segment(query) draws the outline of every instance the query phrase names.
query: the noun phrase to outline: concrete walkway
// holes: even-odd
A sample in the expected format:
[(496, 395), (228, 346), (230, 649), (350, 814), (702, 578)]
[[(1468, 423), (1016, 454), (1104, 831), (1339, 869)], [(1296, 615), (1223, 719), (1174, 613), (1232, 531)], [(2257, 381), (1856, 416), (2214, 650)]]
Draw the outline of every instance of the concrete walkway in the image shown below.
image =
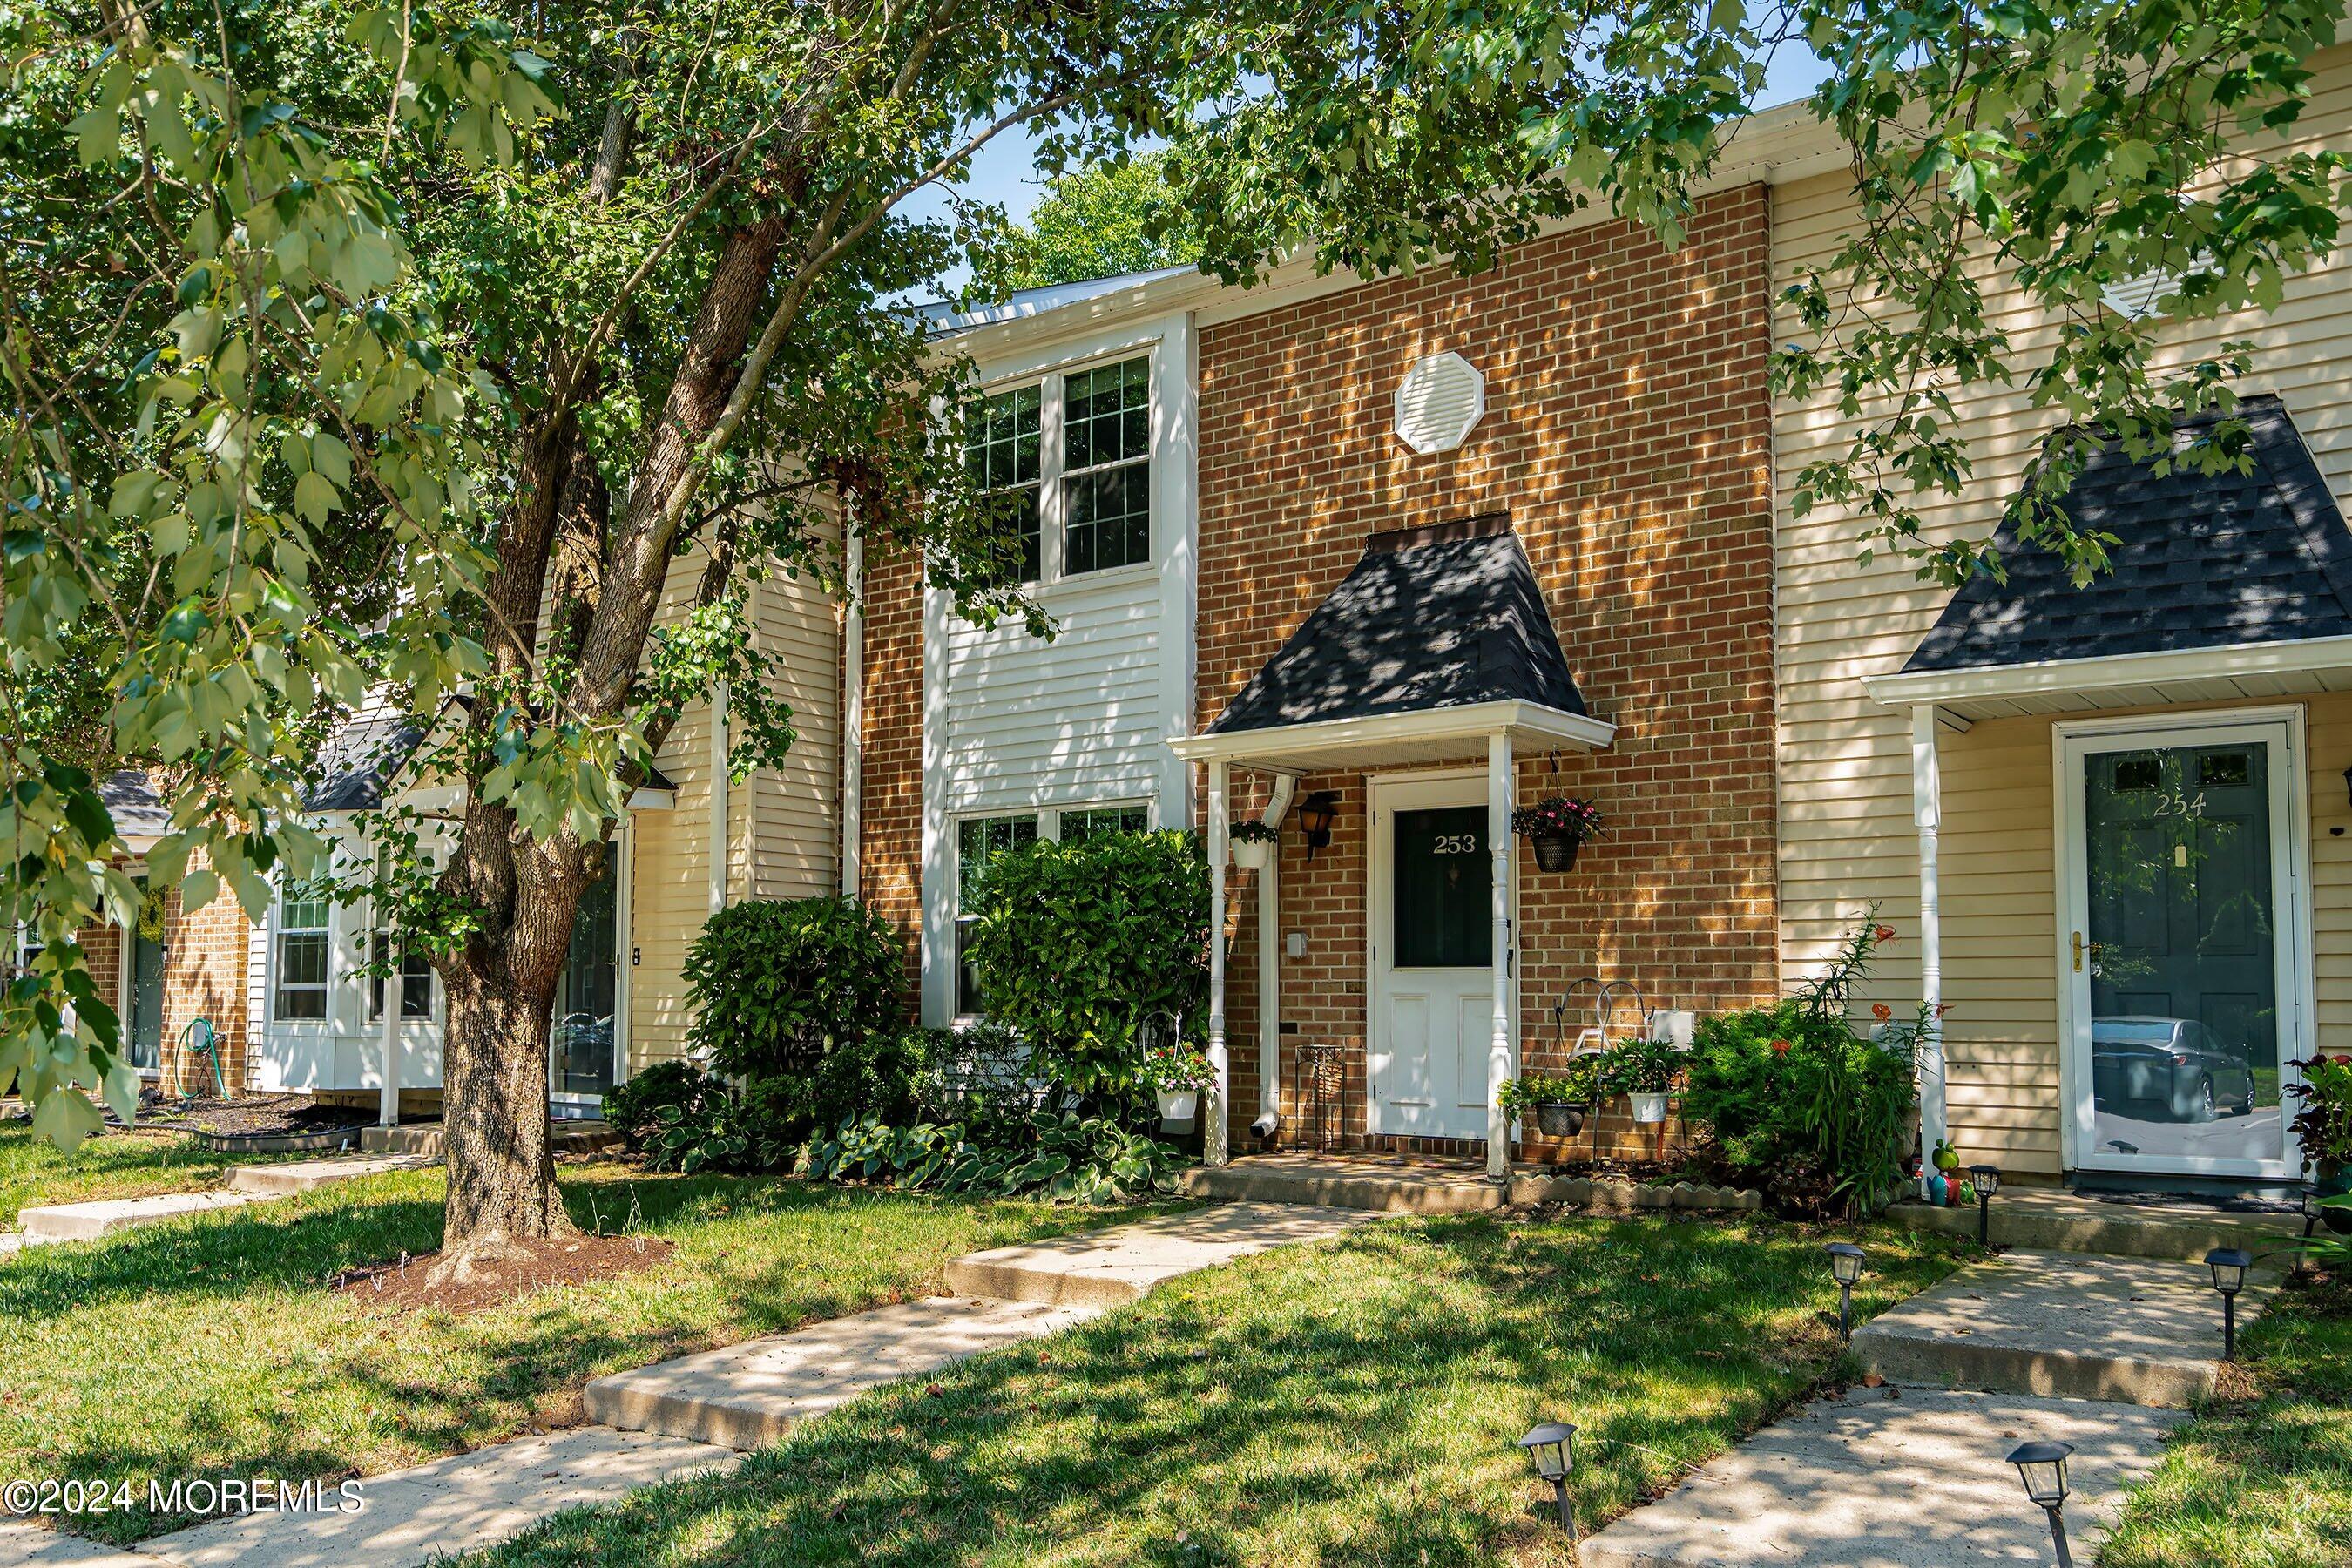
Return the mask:
[(228, 1209), (393, 1171), (430, 1165), (432, 1159), (412, 1155), (333, 1158), (236, 1169), (226, 1188), (30, 1207), (19, 1211), (20, 1231), (0, 1236), (0, 1257), (29, 1246), (92, 1239), (146, 1224)]
[[(1656, 1502), (1623, 1516), (1583, 1546), (1585, 1568), (1718, 1568), (1767, 1562), (1788, 1568), (1972, 1568), (1989, 1563), (2046, 1563), (2051, 1552), (2045, 1517), (2028, 1502), (2006, 1454), (2028, 1437), (2074, 1443), (2067, 1521), (2080, 1561), (2091, 1562), (2128, 1485), (2155, 1467), (2165, 1433), (2185, 1417), (2179, 1408), (2213, 1388), (2222, 1345), (2221, 1301), (2203, 1266), (2177, 1261), (2016, 1252), (1975, 1264), (1855, 1330), (1854, 1354), (1887, 1384), (1819, 1402), (1748, 1440)], [(2238, 1299), (2241, 1330), (2258, 1316), (2269, 1286), (2257, 1282)]]
[(89, 1568), (412, 1568), (435, 1557), (489, 1546), (569, 1507), (613, 1502), (636, 1488), (740, 1463), (740, 1450), (759, 1447), (869, 1390), (1086, 1321), (1172, 1279), (1281, 1246), (1332, 1238), (1377, 1217), (1372, 1213), (1241, 1204), (1049, 1242), (973, 1254), (949, 1266), (950, 1279), (985, 1279), (1020, 1297), (957, 1295), (903, 1303), (594, 1381), (584, 1391), (586, 1412), (602, 1425), (526, 1438), (360, 1481), (366, 1506), (358, 1513), (251, 1514), (192, 1527), (121, 1552), (47, 1531), (0, 1524), (0, 1568), (72, 1563)]

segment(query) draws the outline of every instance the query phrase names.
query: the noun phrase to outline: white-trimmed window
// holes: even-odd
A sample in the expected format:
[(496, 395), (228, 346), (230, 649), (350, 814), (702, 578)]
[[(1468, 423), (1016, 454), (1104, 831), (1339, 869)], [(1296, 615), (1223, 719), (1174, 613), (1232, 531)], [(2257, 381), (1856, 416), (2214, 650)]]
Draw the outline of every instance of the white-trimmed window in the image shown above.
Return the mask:
[(1150, 563), (1152, 554), (1151, 354), (1146, 353), (991, 392), (967, 426), (966, 464), (974, 485), (990, 493), (1020, 493), (1024, 506), (1023, 581), (1047, 582)]
[(272, 1018), (280, 1021), (324, 1021), (328, 1016), (328, 980), (330, 941), (330, 902), (307, 885), (281, 889), (276, 915), (275, 978), (272, 1000)]
[(967, 957), (969, 937), (979, 910), (982, 878), (989, 863), (1000, 855), (1044, 839), (1072, 843), (1120, 832), (1149, 832), (1151, 826), (1151, 806), (1143, 801), (1051, 808), (1040, 812), (961, 817), (956, 823), (955, 1011), (958, 1016), (974, 1016), (981, 1011), (976, 974)]
[(1035, 814), (1020, 816), (965, 817), (957, 821), (956, 910), (955, 930), (956, 1005), (958, 1016), (975, 1016), (980, 1010), (976, 972), (967, 957), (969, 938), (977, 916), (982, 877), (990, 862), (998, 856), (1038, 840), (1041, 822)]
[[(430, 1019), (433, 1016), (434, 974), (428, 960), (421, 951), (407, 950), (400, 954), (400, 1016), (405, 1019)], [(370, 974), (367, 1017), (372, 1023), (382, 1020), (386, 976), (378, 973)], [(371, 963), (383, 963), (388, 935), (380, 930), (371, 932)]]

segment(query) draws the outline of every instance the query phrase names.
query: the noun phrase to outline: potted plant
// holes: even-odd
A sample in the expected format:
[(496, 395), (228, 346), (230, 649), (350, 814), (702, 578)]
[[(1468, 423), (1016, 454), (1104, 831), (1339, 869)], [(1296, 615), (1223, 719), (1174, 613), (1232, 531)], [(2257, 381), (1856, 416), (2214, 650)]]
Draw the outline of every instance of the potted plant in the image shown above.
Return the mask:
[(1566, 871), (1573, 867), (1580, 845), (1601, 836), (1602, 818), (1597, 808), (1585, 800), (1564, 796), (1554, 796), (1517, 807), (1512, 815), (1513, 831), (1533, 841), (1538, 869), (1547, 872)]
[(1234, 864), (1242, 870), (1263, 871), (1271, 865), (1279, 838), (1279, 830), (1272, 825), (1254, 819), (1233, 824), (1228, 835)]
[(1636, 1123), (1655, 1126), (1666, 1121), (1668, 1098), (1684, 1066), (1683, 1053), (1669, 1041), (1642, 1038), (1624, 1039), (1608, 1052), (1601, 1070), (1612, 1090), (1628, 1096)]
[(1214, 1086), (1213, 1068), (1201, 1051), (1181, 1040), (1146, 1048), (1138, 1079), (1155, 1094), (1163, 1131), (1172, 1133), (1187, 1133), (1194, 1130), (1201, 1096)]
[(1572, 1064), (1566, 1075), (1553, 1076), (1528, 1070), (1504, 1083), (1497, 1099), (1504, 1110), (1521, 1115), (1532, 1109), (1541, 1135), (1558, 1140), (1574, 1137), (1583, 1129), (1589, 1103), (1593, 1099), (1594, 1058)]
[[(2352, 1194), (2352, 1054), (2315, 1055), (2309, 1059), (2291, 1063), (2302, 1078), (2286, 1090), (2301, 1102), (2292, 1122), (2305, 1161), (2314, 1171), (2315, 1190), (2322, 1200)], [(2332, 1205), (2321, 1209), (2322, 1220), (2337, 1234), (2352, 1234), (2352, 1206)]]

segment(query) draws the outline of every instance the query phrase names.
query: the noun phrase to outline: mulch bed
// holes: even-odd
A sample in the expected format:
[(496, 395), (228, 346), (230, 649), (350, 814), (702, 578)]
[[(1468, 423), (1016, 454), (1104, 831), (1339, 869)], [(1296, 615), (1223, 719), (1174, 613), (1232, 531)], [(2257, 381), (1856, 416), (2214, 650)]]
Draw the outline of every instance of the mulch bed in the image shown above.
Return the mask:
[(1554, 1176), (1619, 1179), (1640, 1183), (1711, 1180), (1696, 1163), (1680, 1159), (1664, 1162), (1605, 1158), (1553, 1162), (1533, 1168), (1543, 1174)]
[(639, 1235), (595, 1236), (583, 1234), (566, 1239), (513, 1243), (520, 1255), (478, 1264), (470, 1279), (435, 1287), (426, 1282), (439, 1254), (425, 1254), (338, 1275), (331, 1284), (338, 1293), (358, 1297), (371, 1304), (403, 1312), (436, 1309), (460, 1313), (478, 1311), (549, 1287), (584, 1283), (628, 1275), (658, 1266), (676, 1249), (672, 1242)]
[(142, 1100), (142, 1125), (239, 1137), (276, 1136), (362, 1128), (373, 1124), (373, 1118), (349, 1106), (321, 1104), (306, 1094), (264, 1094), (229, 1101), (209, 1097), (182, 1100), (155, 1096)]

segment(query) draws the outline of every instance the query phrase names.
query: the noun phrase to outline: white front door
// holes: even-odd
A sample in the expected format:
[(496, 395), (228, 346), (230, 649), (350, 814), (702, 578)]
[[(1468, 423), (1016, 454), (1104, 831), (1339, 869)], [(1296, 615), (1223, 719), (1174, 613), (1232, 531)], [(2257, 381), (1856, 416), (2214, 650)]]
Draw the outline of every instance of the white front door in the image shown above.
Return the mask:
[(2293, 711), (2258, 715), (2197, 715), (2173, 722), (2067, 725), (2060, 754), (2061, 829), (2066, 883), (2062, 947), (2073, 1164), (2080, 1169), (2285, 1179), (2300, 1169), (2281, 1099), (2289, 1059), (2302, 1055), (2307, 918), (2304, 895), (2300, 723)]
[(1487, 1058), (1493, 1033), (1493, 904), (1485, 773), (1478, 772), (1408, 781), (1375, 782), (1370, 785), (1369, 1130), (1371, 1133), (1484, 1140), (1487, 1135)]

